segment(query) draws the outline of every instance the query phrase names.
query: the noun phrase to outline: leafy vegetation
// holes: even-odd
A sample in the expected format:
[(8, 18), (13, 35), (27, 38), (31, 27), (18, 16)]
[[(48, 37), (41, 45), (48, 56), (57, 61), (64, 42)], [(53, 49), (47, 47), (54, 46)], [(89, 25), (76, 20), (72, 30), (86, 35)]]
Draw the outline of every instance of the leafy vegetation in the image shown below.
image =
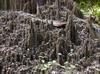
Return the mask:
[(96, 16), (98, 18), (96, 19), (100, 21), (100, 1), (98, 0), (76, 0), (78, 6), (84, 14)]
[(51, 69), (55, 66), (57, 66), (65, 70), (64, 74), (71, 74), (71, 72), (75, 69), (75, 65), (72, 64), (66, 61), (64, 64), (66, 64), (64, 66), (60, 65), (56, 60), (50, 61), (48, 63), (44, 63), (44, 60), (42, 60), (42, 64), (40, 64), (37, 66), (35, 67), (37, 68), (41, 70), (41, 71), (45, 71), (51, 68)]

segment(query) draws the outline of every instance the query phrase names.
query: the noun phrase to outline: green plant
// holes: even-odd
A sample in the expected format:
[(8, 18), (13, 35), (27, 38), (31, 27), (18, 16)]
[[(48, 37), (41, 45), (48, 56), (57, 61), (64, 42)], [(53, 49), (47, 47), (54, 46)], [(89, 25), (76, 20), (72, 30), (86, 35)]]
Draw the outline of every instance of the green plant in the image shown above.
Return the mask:
[(76, 0), (77, 4), (77, 5), (83, 13), (83, 14), (87, 15), (91, 15), (96, 16), (97, 20), (100, 21), (100, 1), (98, 0), (86, 0), (88, 1), (84, 0)]

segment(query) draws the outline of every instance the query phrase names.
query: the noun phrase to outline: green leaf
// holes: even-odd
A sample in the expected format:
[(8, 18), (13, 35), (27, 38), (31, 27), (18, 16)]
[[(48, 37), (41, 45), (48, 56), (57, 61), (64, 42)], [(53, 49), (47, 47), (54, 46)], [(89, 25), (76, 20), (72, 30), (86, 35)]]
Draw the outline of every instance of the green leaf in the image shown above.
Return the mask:
[(75, 67), (75, 65), (70, 64), (70, 67), (74, 69)]

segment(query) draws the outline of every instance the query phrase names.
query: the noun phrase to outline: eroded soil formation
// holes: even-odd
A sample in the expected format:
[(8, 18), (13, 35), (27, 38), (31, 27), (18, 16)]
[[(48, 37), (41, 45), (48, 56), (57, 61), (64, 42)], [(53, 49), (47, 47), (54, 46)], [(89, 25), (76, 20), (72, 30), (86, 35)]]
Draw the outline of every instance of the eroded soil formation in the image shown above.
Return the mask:
[(60, 5), (59, 10), (58, 7), (54, 5), (56, 4), (52, 5), (48, 5), (42, 6), (38, 9), (39, 12), (35, 15), (27, 13), (20, 11), (0, 11), (0, 74), (100, 74), (100, 28), (96, 28), (94, 27), (95, 23), (93, 22), (93, 18), (90, 16), (86, 18), (75, 6), (71, 8), (71, 4), (68, 6)]

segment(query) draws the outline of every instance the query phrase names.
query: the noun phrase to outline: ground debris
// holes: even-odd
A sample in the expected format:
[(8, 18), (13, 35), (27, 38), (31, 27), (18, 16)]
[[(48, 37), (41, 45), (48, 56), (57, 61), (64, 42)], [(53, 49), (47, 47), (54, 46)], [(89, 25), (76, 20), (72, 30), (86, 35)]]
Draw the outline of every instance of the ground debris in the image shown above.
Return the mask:
[[(20, 11), (0, 11), (0, 74), (48, 74), (99, 74), (100, 72), (100, 45), (99, 32), (96, 32), (97, 30), (98, 29), (93, 26), (95, 24), (91, 23), (91, 20), (87, 21), (87, 19), (83, 19), (79, 18), (72, 13), (74, 12), (71, 12), (72, 8), (66, 7), (60, 10), (59, 13), (60, 17), (58, 20), (57, 15), (53, 14), (57, 11), (57, 6), (56, 8), (54, 4), (53, 6), (47, 6), (48, 10), (47, 11), (45, 6), (40, 7), (41, 11), (42, 10), (40, 15), (35, 15), (27, 13)], [(48, 62), (55, 60), (57, 64), (53, 64), (52, 62), (50, 62), (48, 66)], [(42, 69), (38, 67), (42, 67), (40, 66), (45, 67)], [(65, 64), (63, 64), (67, 61), (69, 63)], [(53, 65), (51, 66), (52, 63)], [(50, 66), (49, 68), (47, 67)]]

